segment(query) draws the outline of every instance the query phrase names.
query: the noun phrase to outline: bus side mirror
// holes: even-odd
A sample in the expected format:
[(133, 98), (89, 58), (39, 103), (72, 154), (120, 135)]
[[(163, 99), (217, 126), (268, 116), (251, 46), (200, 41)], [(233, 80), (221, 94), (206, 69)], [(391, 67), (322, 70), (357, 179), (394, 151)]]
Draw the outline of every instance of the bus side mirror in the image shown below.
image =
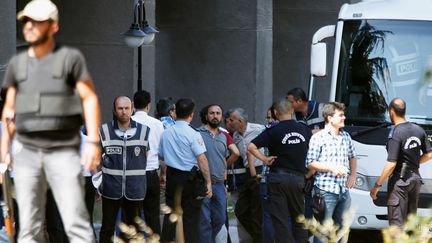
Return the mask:
[(315, 76), (326, 76), (326, 72), (327, 52), (327, 46), (326, 44), (322, 42), (317, 42), (319, 43), (312, 44), (311, 49), (311, 67), (310, 65), (311, 70), (310, 70), (312, 75)]

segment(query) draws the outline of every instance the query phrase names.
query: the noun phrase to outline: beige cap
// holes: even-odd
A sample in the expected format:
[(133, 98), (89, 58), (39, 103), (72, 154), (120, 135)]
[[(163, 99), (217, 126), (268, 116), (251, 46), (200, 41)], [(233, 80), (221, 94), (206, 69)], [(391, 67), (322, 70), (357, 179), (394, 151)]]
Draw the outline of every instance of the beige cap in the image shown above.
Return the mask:
[(45, 21), (50, 19), (56, 21), (58, 21), (58, 10), (55, 4), (53, 3), (49, 0), (33, 0), (27, 4), (24, 9), (17, 14), (17, 20), (21, 20), (26, 17), (30, 18), (37, 21)]

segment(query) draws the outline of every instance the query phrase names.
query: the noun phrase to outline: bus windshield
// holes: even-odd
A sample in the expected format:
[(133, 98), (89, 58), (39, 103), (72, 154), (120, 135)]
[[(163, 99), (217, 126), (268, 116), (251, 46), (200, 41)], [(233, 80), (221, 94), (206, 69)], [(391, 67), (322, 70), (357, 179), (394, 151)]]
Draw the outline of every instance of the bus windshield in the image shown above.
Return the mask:
[(346, 115), (349, 122), (355, 124), (373, 124), (389, 122), (388, 105), (394, 97), (399, 97), (405, 100), (407, 105), (406, 118), (418, 124), (427, 125), (432, 125), (432, 21), (371, 20), (350, 20), (344, 22), (337, 79), (336, 101), (346, 104)]

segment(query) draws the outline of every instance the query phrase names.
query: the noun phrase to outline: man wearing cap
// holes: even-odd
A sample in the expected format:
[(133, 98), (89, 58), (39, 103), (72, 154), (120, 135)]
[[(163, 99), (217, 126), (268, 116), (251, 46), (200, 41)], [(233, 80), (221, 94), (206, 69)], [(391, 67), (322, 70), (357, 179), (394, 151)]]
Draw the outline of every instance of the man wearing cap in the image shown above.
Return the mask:
[(1, 160), (8, 162), (10, 143), (16, 131), (16, 138), (14, 162), (15, 189), (19, 210), (20, 230), (18, 242), (45, 242), (44, 233), (44, 223), (46, 191), (50, 186), (57, 204), (70, 242), (94, 242), (94, 236), (90, 225), (88, 212), (85, 207), (82, 172), (79, 153), (80, 135), (80, 128), (85, 118), (89, 141), (84, 149), (81, 161), (88, 170), (94, 170), (100, 162), (101, 151), (98, 130), (100, 123), (100, 109), (97, 96), (83, 56), (78, 50), (56, 44), (53, 36), (59, 31), (57, 6), (47, 0), (33, 0), (27, 4), (23, 11), (18, 13), (18, 20), (22, 22), (24, 39), (31, 45), (27, 51), (15, 55), (10, 61), (4, 77), (3, 86), (8, 87), (2, 121), (4, 125), (1, 147)]

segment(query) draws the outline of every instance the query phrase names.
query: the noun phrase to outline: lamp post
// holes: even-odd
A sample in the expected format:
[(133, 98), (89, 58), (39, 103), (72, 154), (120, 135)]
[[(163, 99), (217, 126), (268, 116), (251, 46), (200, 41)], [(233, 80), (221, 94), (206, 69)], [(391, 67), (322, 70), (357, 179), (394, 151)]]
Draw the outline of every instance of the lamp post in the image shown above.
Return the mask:
[(134, 48), (138, 47), (138, 70), (137, 87), (138, 91), (142, 91), (142, 45), (151, 43), (154, 39), (155, 33), (158, 33), (158, 30), (148, 24), (146, 18), (144, 2), (143, 0), (138, 0), (134, 6), (134, 21), (128, 31), (127, 31), (122, 34), (126, 43), (130, 47)]

